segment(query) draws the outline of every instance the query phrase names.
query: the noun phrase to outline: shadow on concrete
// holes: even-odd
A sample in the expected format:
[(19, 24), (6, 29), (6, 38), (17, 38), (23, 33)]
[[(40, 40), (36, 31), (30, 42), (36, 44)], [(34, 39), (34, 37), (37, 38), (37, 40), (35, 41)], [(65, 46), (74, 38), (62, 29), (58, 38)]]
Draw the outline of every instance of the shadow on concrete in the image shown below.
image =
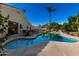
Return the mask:
[(44, 47), (49, 43), (47, 42), (40, 42), (42, 43), (35, 44), (27, 48), (24, 48), (26, 49), (22, 52), (22, 56), (35, 56), (40, 52), (41, 52)]
[(42, 43), (35, 44), (31, 46), (24, 48), (12, 49), (8, 49), (8, 53), (7, 56), (35, 56), (40, 52), (41, 52), (44, 47), (49, 43), (47, 42), (40, 42)]

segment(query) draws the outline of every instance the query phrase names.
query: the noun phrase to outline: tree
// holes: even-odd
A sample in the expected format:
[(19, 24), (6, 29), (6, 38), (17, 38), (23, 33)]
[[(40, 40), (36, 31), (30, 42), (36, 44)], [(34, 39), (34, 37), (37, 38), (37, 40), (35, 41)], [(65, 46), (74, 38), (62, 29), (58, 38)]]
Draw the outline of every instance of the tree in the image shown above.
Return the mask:
[(69, 30), (69, 24), (68, 23), (64, 23), (62, 27), (62, 30), (67, 31)]
[(77, 17), (76, 21), (77, 27), (77, 31), (79, 31), (79, 12), (76, 17)]
[(0, 14), (0, 25), (1, 29), (0, 27), (0, 33), (4, 33), (5, 31), (8, 26), (7, 24), (5, 26), (5, 22), (6, 23), (8, 23), (9, 15), (6, 17), (5, 17)]
[(9, 15), (7, 15), (7, 17), (2, 16), (1, 11), (1, 7), (0, 10), (0, 34), (2, 34), (6, 33), (7, 27), (8, 27), (8, 23)]
[(56, 30), (54, 31), (58, 31), (60, 28), (60, 24), (59, 24), (55, 22), (51, 23), (51, 29)]
[(71, 24), (71, 25), (76, 23), (76, 18), (77, 20), (76, 16), (69, 16), (68, 19), (68, 23)]
[(79, 24), (78, 19), (79, 19), (79, 15), (75, 15), (77, 16), (71, 16), (68, 18), (68, 22), (70, 31), (77, 31), (78, 29)]
[(76, 21), (77, 20), (77, 16), (69, 16), (68, 18), (68, 22), (63, 24), (63, 30), (68, 31), (77, 31), (77, 25), (78, 25)]
[(50, 27), (49, 31), (51, 32), (51, 13), (55, 11), (56, 11), (56, 9), (49, 6), (50, 7), (46, 7), (47, 10), (49, 15), (49, 23)]

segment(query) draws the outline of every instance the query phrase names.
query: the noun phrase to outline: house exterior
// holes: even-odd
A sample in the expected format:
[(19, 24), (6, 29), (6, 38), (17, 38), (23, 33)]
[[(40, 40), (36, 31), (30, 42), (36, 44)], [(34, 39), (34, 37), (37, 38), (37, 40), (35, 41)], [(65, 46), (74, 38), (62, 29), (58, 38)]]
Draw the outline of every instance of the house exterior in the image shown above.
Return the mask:
[[(28, 22), (28, 21), (23, 15), (23, 11), (20, 10), (14, 7), (10, 6), (6, 4), (2, 4), (1, 2), (0, 7), (1, 11), (0, 9), (1, 12), (0, 13), (3, 15), (1, 16), (7, 17), (9, 14), (9, 20), (7, 20), (14, 23), (12, 24), (17, 24), (17, 29), (15, 29), (19, 32), (17, 33), (21, 33), (22, 30), (29, 30), (32, 25)], [(6, 32), (8, 33), (10, 31), (8, 29), (10, 28), (7, 28)], [(7, 24), (9, 25), (8, 22)]]

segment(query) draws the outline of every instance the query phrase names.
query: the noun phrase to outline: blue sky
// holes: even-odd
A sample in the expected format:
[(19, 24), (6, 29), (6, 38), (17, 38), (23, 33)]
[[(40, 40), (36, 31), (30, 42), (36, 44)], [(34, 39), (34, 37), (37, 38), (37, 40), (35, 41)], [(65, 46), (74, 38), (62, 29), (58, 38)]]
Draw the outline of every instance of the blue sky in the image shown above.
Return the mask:
[(24, 14), (26, 18), (30, 23), (34, 25), (37, 25), (42, 24), (40, 25), (48, 23), (49, 19), (48, 18), (48, 13), (45, 7), (48, 6), (49, 6), (53, 7), (57, 9), (56, 11), (52, 13), (52, 22), (56, 22), (62, 24), (65, 22), (67, 22), (67, 18), (70, 16), (73, 16), (77, 14), (78, 12), (79, 14), (79, 4), (77, 3), (49, 3), (51, 4), (45, 3), (9, 3), (9, 5), (13, 6), (21, 10), (26, 9), (26, 12)]

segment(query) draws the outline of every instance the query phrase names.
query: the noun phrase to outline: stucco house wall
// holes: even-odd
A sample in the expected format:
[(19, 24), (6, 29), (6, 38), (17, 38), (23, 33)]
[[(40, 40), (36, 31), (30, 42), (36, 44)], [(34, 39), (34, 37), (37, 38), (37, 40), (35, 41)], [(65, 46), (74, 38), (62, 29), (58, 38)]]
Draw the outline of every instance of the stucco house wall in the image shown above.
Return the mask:
[[(20, 23), (23, 27), (23, 29), (27, 29), (27, 25), (29, 28), (31, 25), (28, 21), (23, 15), (23, 11), (20, 10), (14, 7), (10, 6), (6, 4), (2, 4), (2, 2), (0, 5), (1, 13), (4, 17), (8, 17), (6, 16), (10, 15), (9, 20), (10, 21), (17, 22), (19, 26)], [(18, 33), (20, 33), (20, 27), (18, 27)], [(8, 30), (7, 31), (8, 33)]]

